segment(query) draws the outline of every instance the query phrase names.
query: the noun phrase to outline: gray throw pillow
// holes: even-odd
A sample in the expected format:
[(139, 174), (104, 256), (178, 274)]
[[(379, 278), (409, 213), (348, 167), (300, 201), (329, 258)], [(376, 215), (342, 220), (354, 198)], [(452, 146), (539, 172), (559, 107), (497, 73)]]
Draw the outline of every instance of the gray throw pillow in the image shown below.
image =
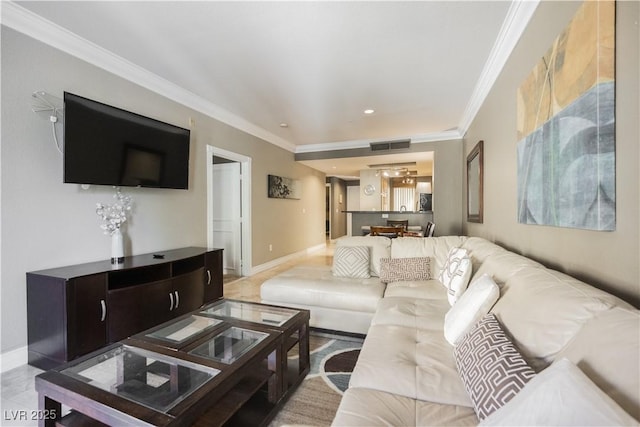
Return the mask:
[(482, 420), (501, 407), (515, 396), (535, 374), (534, 370), (528, 365), (519, 352), (507, 337), (493, 313), (489, 313), (482, 318), (471, 331), (460, 340), (454, 350), (456, 365), (466, 390), (470, 397), (478, 418)]
[(431, 272), (431, 259), (428, 257), (410, 257), (408, 258), (380, 258), (381, 265), (380, 278), (381, 282), (386, 283), (401, 281), (413, 281), (428, 280), (432, 279)]

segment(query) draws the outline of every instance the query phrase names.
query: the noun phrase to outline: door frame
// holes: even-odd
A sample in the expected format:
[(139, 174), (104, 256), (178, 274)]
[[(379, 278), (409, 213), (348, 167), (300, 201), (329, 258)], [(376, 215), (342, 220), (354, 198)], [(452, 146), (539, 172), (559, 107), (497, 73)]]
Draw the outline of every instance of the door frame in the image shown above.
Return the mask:
[(213, 216), (212, 205), (214, 198), (212, 183), (213, 175), (213, 156), (223, 157), (240, 163), (241, 187), (241, 205), (240, 209), (241, 215), (241, 275), (246, 276), (251, 275), (252, 258), (251, 237), (251, 165), (252, 159), (250, 157), (219, 148), (208, 144), (206, 148), (207, 194), (207, 244), (209, 249), (213, 249)]

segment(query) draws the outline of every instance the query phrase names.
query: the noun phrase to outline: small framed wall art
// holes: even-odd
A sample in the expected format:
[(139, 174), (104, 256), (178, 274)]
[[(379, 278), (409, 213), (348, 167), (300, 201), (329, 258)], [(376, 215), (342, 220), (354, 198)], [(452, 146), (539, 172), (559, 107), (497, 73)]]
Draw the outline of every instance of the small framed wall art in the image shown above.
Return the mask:
[(301, 195), (301, 184), (299, 180), (273, 175), (268, 175), (268, 198), (291, 199), (300, 199)]

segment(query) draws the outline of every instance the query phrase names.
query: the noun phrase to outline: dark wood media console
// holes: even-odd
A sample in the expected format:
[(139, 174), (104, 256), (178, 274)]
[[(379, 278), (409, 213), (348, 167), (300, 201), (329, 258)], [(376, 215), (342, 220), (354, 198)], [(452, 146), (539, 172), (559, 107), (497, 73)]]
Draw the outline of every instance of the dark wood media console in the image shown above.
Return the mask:
[(194, 310), (223, 296), (222, 279), (222, 249), (210, 249), (195, 247), (189, 247), (124, 258), (124, 263), (114, 267), (108, 260), (31, 272), (27, 273), (28, 343), (28, 360), (31, 365), (47, 370), (77, 358), (83, 355)]

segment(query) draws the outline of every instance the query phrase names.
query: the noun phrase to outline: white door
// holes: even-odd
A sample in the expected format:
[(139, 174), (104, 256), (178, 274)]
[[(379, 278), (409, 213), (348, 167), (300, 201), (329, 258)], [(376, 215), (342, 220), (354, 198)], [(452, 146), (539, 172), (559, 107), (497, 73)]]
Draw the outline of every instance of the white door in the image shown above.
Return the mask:
[(241, 237), (241, 165), (237, 162), (231, 163), (213, 164), (212, 186), (213, 192), (211, 209), (212, 213), (213, 247), (223, 248), (223, 264), (224, 274), (242, 275), (241, 261), (242, 257)]

